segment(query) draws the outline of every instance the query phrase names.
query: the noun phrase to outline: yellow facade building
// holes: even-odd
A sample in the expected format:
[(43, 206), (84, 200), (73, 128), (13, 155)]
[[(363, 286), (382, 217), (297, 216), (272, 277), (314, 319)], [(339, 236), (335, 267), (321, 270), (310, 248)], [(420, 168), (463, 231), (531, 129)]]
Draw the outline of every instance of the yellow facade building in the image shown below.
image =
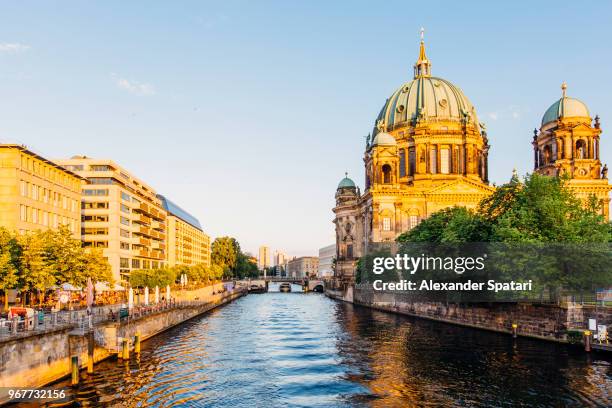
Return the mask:
[[(432, 76), (430, 61), (426, 55), (424, 42), (421, 38), (418, 61), (414, 64), (414, 75), (412, 80), (400, 86), (385, 102), (376, 120), (371, 141), (368, 135), (363, 158), (365, 166), (365, 189), (363, 193), (348, 176), (341, 180), (336, 190), (336, 204), (333, 209), (336, 234), (336, 258), (335, 275), (339, 282), (353, 283), (357, 259), (364, 255), (371, 243), (392, 242), (398, 235), (415, 227), (421, 220), (442, 209), (454, 206), (475, 208), (481, 200), (495, 191), (488, 181), (488, 154), (490, 147), (484, 124), (479, 122), (474, 106), (460, 89), (447, 80)], [(569, 185), (583, 202), (596, 199), (606, 220), (609, 220), (610, 186), (607, 179), (607, 166), (601, 166), (599, 142), (601, 130), (598, 117), (593, 121), (585, 104), (574, 98), (567, 97), (564, 83), (562, 98), (552, 104), (543, 117), (540, 129), (535, 131), (532, 143), (534, 148), (535, 172), (551, 176), (569, 175)]]
[(23, 233), (50, 228), (56, 228), (66, 224), (76, 239), (80, 238), (80, 208), (81, 186), (84, 182), (83, 178), (78, 175), (35, 153), (24, 146), (15, 144), (0, 144), (0, 226), (16, 232)]
[(210, 237), (204, 232), (198, 219), (162, 195), (158, 195), (167, 214), (167, 260), (169, 266), (184, 265), (190, 266), (197, 265), (203, 265), (209, 267), (211, 264), (210, 252), (211, 254)]
[(376, 120), (371, 141), (368, 135), (363, 159), (365, 166), (365, 190), (362, 194), (353, 181), (346, 176), (339, 184), (336, 193), (335, 219), (336, 233), (336, 276), (347, 282), (353, 281), (356, 260), (363, 255), (370, 243), (393, 241), (400, 234), (416, 226), (421, 220), (442, 209), (456, 205), (475, 208), (482, 199), (493, 192), (494, 188), (488, 185), (488, 152), (490, 147), (484, 125), (479, 122), (474, 106), (459, 88), (447, 80), (432, 76), (431, 63), (426, 54), (424, 42), (421, 38), (418, 61), (414, 65), (413, 79), (401, 85), (385, 102)]
[(160, 268), (166, 265), (166, 213), (154, 189), (112, 161), (103, 159), (95, 159), (83, 156), (76, 156), (69, 159), (58, 160), (57, 163), (87, 179), (88, 184), (83, 186), (80, 197), (82, 210), (81, 219), (81, 230), (84, 246), (101, 248), (110, 265), (114, 278), (118, 281), (128, 280), (131, 270)]

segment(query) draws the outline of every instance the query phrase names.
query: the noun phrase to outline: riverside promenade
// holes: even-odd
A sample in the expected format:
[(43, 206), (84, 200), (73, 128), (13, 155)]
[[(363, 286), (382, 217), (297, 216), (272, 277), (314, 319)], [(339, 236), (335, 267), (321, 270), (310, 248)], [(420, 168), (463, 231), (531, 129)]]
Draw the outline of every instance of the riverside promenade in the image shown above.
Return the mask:
[(89, 371), (95, 370), (94, 364), (113, 356), (123, 357), (123, 353), (137, 351), (139, 347), (138, 341), (144, 341), (168, 329), (233, 300), (245, 295), (246, 291), (239, 288), (228, 290), (221, 283), (197, 289), (174, 292), (172, 301), (134, 307), (128, 316), (121, 316), (116, 306), (109, 308), (100, 308), (94, 312), (91, 319), (93, 324), (91, 328), (87, 317), (79, 313), (68, 313), (47, 319), (34, 330), (26, 330), (0, 337), (0, 404), (8, 402), (8, 389), (42, 387), (70, 375), (77, 366), (78, 371), (85, 368)]

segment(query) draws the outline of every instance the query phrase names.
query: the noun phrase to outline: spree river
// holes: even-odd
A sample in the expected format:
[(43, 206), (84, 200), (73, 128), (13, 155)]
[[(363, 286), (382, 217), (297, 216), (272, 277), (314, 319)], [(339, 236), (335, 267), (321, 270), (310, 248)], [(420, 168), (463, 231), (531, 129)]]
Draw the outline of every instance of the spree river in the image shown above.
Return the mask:
[[(145, 407), (318, 407), (495, 406), (557, 407), (612, 406), (612, 362), (596, 354), (589, 355), (561, 345), (522, 338), (514, 340), (509, 336), (390, 314), (331, 300), (319, 294), (268, 293), (250, 295), (170, 330), (144, 343), (141, 356), (132, 355), (130, 362), (108, 360), (98, 364), (92, 377), (84, 374), (79, 388), (68, 392), (74, 406)], [(53, 387), (68, 387), (67, 382), (60, 382)]]

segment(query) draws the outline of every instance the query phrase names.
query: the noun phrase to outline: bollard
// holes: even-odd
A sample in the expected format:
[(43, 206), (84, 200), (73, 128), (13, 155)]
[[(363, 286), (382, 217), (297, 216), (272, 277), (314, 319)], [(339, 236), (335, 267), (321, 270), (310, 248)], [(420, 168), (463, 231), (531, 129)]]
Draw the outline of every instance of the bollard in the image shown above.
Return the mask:
[(140, 336), (141, 338), (140, 332), (138, 332), (135, 334), (134, 343), (134, 352), (136, 353), (140, 353)]
[(123, 340), (122, 347), (122, 357), (124, 360), (128, 360), (129, 358), (129, 340), (128, 338), (124, 338)]
[(591, 334), (592, 334), (590, 330), (585, 330), (584, 333), (584, 343), (585, 351), (587, 352), (591, 352)]
[(513, 338), (517, 338), (517, 331), (518, 325), (515, 323), (513, 323), (512, 326), (512, 336)]
[(87, 369), (87, 373), (91, 375), (94, 371), (94, 339), (93, 332), (89, 332), (87, 338), (88, 336), (88, 352)]
[(71, 384), (76, 386), (79, 382), (79, 371), (78, 356), (74, 354), (71, 358), (71, 369), (72, 367)]

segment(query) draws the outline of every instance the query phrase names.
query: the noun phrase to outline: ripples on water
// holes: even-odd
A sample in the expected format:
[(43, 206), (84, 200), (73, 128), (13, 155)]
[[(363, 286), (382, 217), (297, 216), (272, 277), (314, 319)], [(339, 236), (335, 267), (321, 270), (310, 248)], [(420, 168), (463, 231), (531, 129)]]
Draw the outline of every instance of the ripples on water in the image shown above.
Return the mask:
[[(296, 406), (313, 407), (362, 406), (384, 407), (423, 406), (552, 406), (612, 406), (612, 370), (610, 362), (595, 354), (589, 356), (561, 345), (525, 339), (513, 340), (508, 336), (383, 313), (330, 300), (321, 295), (269, 293), (258, 295), (250, 295), (145, 342), (140, 357), (133, 355), (129, 362), (108, 360), (97, 365), (92, 376), (83, 375), (80, 386), (70, 394), (73, 406), (138, 407), (234, 407), (243, 406), (274, 407)], [(60, 382), (55, 387), (66, 387), (68, 382)]]

